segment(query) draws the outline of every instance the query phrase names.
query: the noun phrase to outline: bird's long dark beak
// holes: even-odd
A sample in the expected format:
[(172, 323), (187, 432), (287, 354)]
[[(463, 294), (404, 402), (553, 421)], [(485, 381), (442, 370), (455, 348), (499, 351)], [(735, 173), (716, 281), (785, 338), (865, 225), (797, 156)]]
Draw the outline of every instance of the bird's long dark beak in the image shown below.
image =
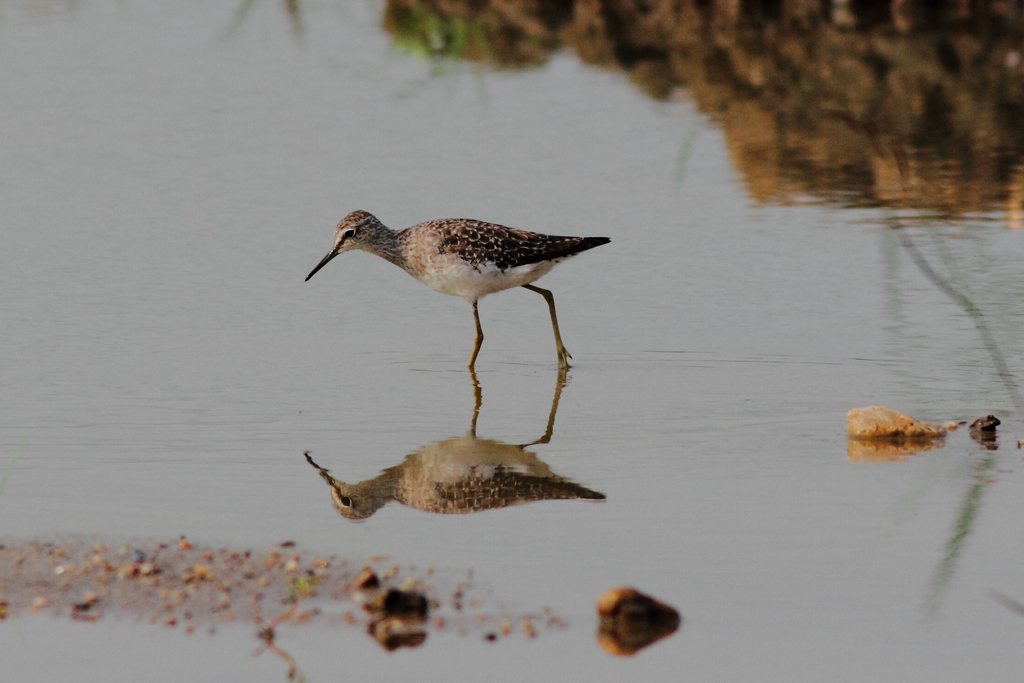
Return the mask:
[(330, 251), (320, 262), (309, 274), (304, 280), (307, 281), (332, 259), (338, 254), (337, 248)]

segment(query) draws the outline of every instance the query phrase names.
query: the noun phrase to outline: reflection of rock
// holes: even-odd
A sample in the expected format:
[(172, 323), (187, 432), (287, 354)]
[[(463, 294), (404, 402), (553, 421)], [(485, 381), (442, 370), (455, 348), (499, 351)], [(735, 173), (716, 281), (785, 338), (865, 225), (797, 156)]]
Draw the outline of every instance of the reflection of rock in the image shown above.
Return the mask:
[(393, 617), (386, 617), (382, 619), (372, 621), (367, 628), (367, 632), (375, 639), (388, 651), (393, 651), (402, 647), (414, 648), (420, 646), (426, 641), (427, 634), (422, 624)]
[(679, 613), (669, 605), (660, 602), (630, 587), (608, 590), (599, 597), (597, 605), (599, 619), (598, 644), (609, 654), (627, 656), (677, 631), (681, 619)]
[(884, 439), (868, 440), (849, 439), (847, 443), (847, 459), (852, 462), (875, 463), (897, 462), (904, 461), (910, 456), (944, 446), (944, 440), (940, 439), (905, 441), (900, 442)]
[(536, 443), (547, 443), (551, 436), (560, 393), (566, 377), (563, 370), (558, 377), (546, 432), (539, 440), (530, 444), (516, 445), (476, 437), (476, 421), (482, 400), (475, 374), (471, 374), (476, 402), (470, 429), (466, 435), (426, 445), (406, 457), (402, 463), (384, 470), (376, 477), (352, 485), (335, 479), (306, 453), (306, 458), (330, 487), (332, 504), (341, 515), (352, 520), (365, 519), (389, 502), (395, 501), (423, 511), (445, 514), (462, 514), (538, 501), (573, 499), (604, 500), (605, 495), (558, 476), (527, 447)]
[(941, 425), (919, 421), (906, 414), (880, 406), (861, 407), (848, 410), (846, 432), (851, 437), (857, 439), (927, 440), (944, 437), (947, 430)]

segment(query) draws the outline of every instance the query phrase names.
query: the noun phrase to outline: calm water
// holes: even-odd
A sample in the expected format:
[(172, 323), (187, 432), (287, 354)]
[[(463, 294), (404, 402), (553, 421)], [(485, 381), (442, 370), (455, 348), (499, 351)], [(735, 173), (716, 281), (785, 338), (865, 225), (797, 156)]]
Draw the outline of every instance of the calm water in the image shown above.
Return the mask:
[[(491, 71), (452, 61), (437, 68), (392, 49), (376, 3), (305, 3), (299, 36), (280, 5), (257, 1), (241, 19), (233, 2), (159, 2), (0, 3), (0, 335), (0, 470), (12, 468), (0, 498), (3, 534), (22, 539), (73, 533), (139, 538), (189, 537), (238, 547), (261, 547), (286, 539), (358, 560), (374, 555), (474, 576), (507, 603), (532, 611), (549, 605), (570, 623), (568, 630), (488, 644), (475, 637), (434, 636), (420, 649), (387, 655), (357, 629), (283, 629), (281, 639), (310, 679), (595, 680), (1007, 680), (1024, 666), (1024, 619), (990, 597), (994, 590), (1024, 602), (1022, 438), (1016, 383), (1024, 372), (1024, 235), (1000, 208), (927, 220), (909, 208), (846, 208), (803, 201), (758, 203), (737, 169), (721, 128), (685, 95), (654, 102), (619, 73), (587, 67), (565, 50), (530, 71)], [(563, 337), (576, 362), (560, 395), (551, 441), (528, 448), (555, 473), (608, 496), (604, 501), (550, 501), (467, 515), (436, 515), (391, 503), (358, 525), (340, 517), (304, 451), (347, 483), (370, 479), (426, 445), (464, 435), (474, 415), (473, 385), (464, 367), (473, 342), (472, 315), (464, 301), (435, 293), (379, 259), (360, 253), (340, 256), (307, 284), (302, 280), (329, 248), (336, 220), (361, 207), (396, 229), (430, 218), (466, 216), (554, 234), (607, 235), (613, 242), (557, 268), (539, 284), (555, 292)], [(247, 625), (196, 638), (126, 620), (89, 625), (28, 616), (0, 624), (0, 658), (12, 680), (282, 680), (281, 662), (249, 656), (257, 644)], [(482, 398), (476, 435), (509, 444), (531, 443), (544, 435), (558, 378), (545, 303), (520, 289), (481, 301), (486, 340), (476, 367)], [(843, 430), (848, 408), (879, 403), (934, 421), (1002, 417), (998, 452), (982, 451), (961, 429), (940, 449), (881, 465), (848, 460)], [(593, 604), (602, 589), (630, 583), (678, 607), (686, 621), (675, 635), (630, 659), (612, 659), (594, 644)], [(924, 273), (916, 255), (982, 313), (973, 317)]]

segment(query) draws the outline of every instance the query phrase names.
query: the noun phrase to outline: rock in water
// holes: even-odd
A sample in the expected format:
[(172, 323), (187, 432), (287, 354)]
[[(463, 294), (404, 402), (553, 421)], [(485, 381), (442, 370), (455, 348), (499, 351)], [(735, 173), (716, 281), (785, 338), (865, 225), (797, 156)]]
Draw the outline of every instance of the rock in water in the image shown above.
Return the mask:
[(848, 410), (846, 432), (848, 436), (858, 439), (932, 439), (944, 437), (948, 431), (941, 425), (919, 421), (906, 414), (880, 406), (870, 406)]
[(609, 654), (628, 657), (641, 649), (671, 634), (677, 630), (681, 620), (679, 613), (672, 607), (656, 600), (630, 587), (607, 590), (598, 598), (597, 609), (599, 618), (598, 643)]

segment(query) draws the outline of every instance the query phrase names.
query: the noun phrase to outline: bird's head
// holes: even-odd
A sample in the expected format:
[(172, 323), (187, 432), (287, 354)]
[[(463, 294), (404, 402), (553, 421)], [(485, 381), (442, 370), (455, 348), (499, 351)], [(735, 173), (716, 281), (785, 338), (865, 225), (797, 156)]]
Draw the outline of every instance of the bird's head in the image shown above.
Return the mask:
[(341, 220), (337, 226), (335, 232), (334, 246), (306, 278), (306, 282), (326, 264), (340, 253), (354, 249), (363, 249), (368, 244), (374, 233), (384, 228), (376, 218), (368, 212), (359, 210), (351, 213)]

